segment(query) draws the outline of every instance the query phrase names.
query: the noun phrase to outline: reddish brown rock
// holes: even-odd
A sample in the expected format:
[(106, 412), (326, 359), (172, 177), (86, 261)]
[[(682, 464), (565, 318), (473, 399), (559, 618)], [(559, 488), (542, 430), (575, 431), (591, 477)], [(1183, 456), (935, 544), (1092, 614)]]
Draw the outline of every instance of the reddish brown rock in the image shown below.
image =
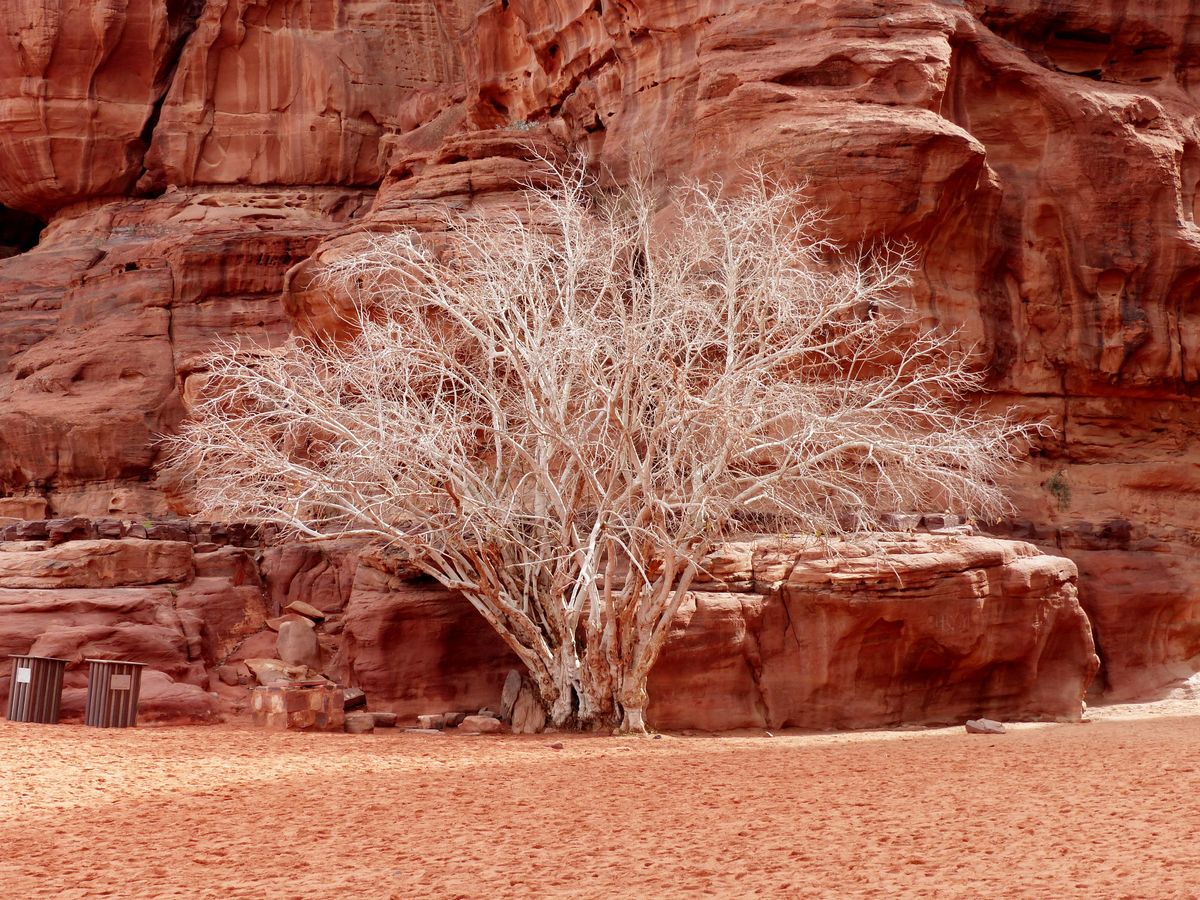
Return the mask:
[(315, 731), (340, 731), (348, 716), (343, 712), (341, 691), (332, 685), (316, 683), (302, 684), (278, 684), (254, 688), (251, 696), (253, 721), (257, 726), (280, 729)]
[(39, 542), (20, 544), (0, 544), (0, 588), (55, 589), (78, 588), (101, 588), (183, 582), (192, 577), (192, 550), (189, 544), (177, 542), (130, 540), (117, 541), (75, 541), (51, 547)]
[(311, 673), (307, 666), (302, 665), (290, 664), (276, 658), (249, 658), (243, 661), (246, 666), (260, 685), (266, 686), (304, 681), (310, 678)]
[[(1200, 142), (1194, 93), (1197, 28), (1188, 5), (1032, 0), (761, 2), (598, 4), (580, 0), (346, 2), (173, 4), (136, 0), (113, 7), (55, 1), (0, 9), (0, 90), (8, 124), (0, 140), (0, 493), (47, 503), (35, 516), (162, 512), (168, 499), (151, 480), (156, 438), (183, 415), (197, 359), (218, 335), (274, 342), (288, 330), (337, 331), (339, 303), (312, 286), (320, 262), (346, 250), (360, 228), (441, 228), (445, 209), (511, 209), (532, 170), (528, 147), (587, 150), (619, 180), (633, 158), (654, 151), (654, 167), (667, 178), (715, 174), (737, 180), (745, 163), (762, 158), (771, 172), (807, 179), (836, 236), (852, 245), (882, 237), (913, 241), (921, 253), (915, 299), (930, 318), (958, 328), (1003, 402), (1049, 418), (1058, 433), (1039, 442), (1021, 476), (1016, 500), (1036, 542), (1075, 559), (1106, 667), (1102, 683), (1114, 697), (1152, 694), (1200, 666), (1200, 562), (1195, 557), (1200, 471), (1197, 200)], [(353, 564), (267, 564), (270, 614), (298, 597), (328, 613), (346, 606)]]
[(479, 715), (465, 717), (458, 727), (461, 732), (475, 734), (488, 734), (501, 732), (504, 726), (500, 719), (491, 716)]
[(0, 37), (0, 93), (5, 99), (5, 131), (0, 143), (0, 203), (44, 214), (69, 203), (107, 195), (119, 195), (131, 189), (142, 169), (143, 135), (171, 75), (172, 58), (192, 26), (188, 12), (196, 5), (138, 0), (121, 4), (81, 4), (52, 0), (46, 3), (15, 3), (6, 7)]
[(277, 645), (277, 654), (287, 665), (305, 666), (314, 671), (319, 671), (323, 668), (320, 647), (312, 623), (300, 616), (294, 616), (281, 623), (278, 630)]
[(373, 733), (376, 726), (375, 718), (373, 714), (369, 712), (354, 712), (345, 714), (344, 729), (347, 733), (356, 734), (366, 734)]
[(184, 413), (184, 397), (199, 358), (221, 335), (264, 344), (279, 340), (287, 330), (277, 298), (288, 268), (311, 251), (318, 239), (357, 212), (365, 198), (361, 192), (318, 188), (288, 192), (231, 188), (218, 191), (170, 192), (154, 200), (130, 200), (93, 204), (58, 215), (33, 251), (0, 261), (0, 322), (0, 336), (19, 331), (24, 339), (12, 343), (0, 338), (0, 491), (47, 494), (57, 513), (145, 515), (165, 510), (164, 494), (147, 483), (158, 452), (156, 435), (169, 431)]
[(42, 636), (56, 627), (115, 627), (119, 625), (141, 625), (154, 626), (171, 621), (171, 595), (166, 587), (59, 590), (55, 591), (0, 589), (0, 658), (25, 653)]
[(360, 565), (346, 615), (343, 651), (349, 682), (364, 689), (373, 707), (390, 710), (407, 717), (425, 714), (431, 709), (476, 709), (499, 700), (506, 673), (519, 663), (481, 617), (461, 596), (451, 593), (431, 581), (414, 583), (395, 578), (367, 563)]
[[(1043, 555), (1029, 544), (974, 537), (905, 535), (862, 546), (843, 546), (833, 559), (822, 544), (768, 539), (727, 548), (719, 557), (745, 560), (746, 569), (725, 568), (725, 581), (748, 585), (744, 592), (694, 591), (679, 612), (666, 648), (651, 675), (648, 721), (657, 728), (722, 730), (746, 727), (863, 728), (915, 723), (954, 723), (984, 715), (1007, 720), (1079, 719), (1084, 695), (1098, 665), (1089, 628), (1076, 596), (1076, 567), (1067, 559)], [(364, 564), (347, 612), (350, 671), (376, 703), (406, 715), (435, 696), (457, 695), (456, 705), (469, 706), (471, 695), (496, 702), (512, 662), (502, 642), (478, 615), (457, 615), (466, 602), (445, 591), (418, 589)], [(514, 730), (536, 730), (541, 724), (525, 702)]]
[(263, 554), (261, 566), (272, 613), (279, 616), (292, 601), (299, 600), (328, 615), (344, 609), (349, 598), (358, 562), (357, 557), (362, 544), (358, 541), (338, 541), (315, 544), (294, 542), (267, 548)]
[(326, 618), (324, 613), (303, 600), (294, 600), (285, 607), (285, 613), (297, 615), (316, 623), (323, 622)]
[(545, 709), (529, 687), (525, 686), (518, 695), (512, 711), (511, 722), (511, 729), (514, 734), (532, 734), (541, 732), (545, 727), (547, 718)]
[[(142, 690), (144, 714), (150, 719), (179, 722), (212, 721), (216, 701), (206, 692), (208, 677), (201, 654), (197, 624), (175, 610), (170, 587), (151, 586), (102, 589), (0, 590), (0, 654), (31, 653), (70, 659), (64, 682), (64, 715), (82, 715), (87, 679), (87, 658), (127, 659), (148, 664)], [(9, 673), (6, 667), (0, 667), (0, 704), (7, 697)]]
[[(176, 682), (162, 672), (145, 670), (142, 677), (137, 720), (138, 724), (182, 725), (191, 724), (211, 724), (220, 720), (217, 696), (196, 685)], [(86, 684), (64, 687), (61, 704), (61, 714), (64, 721), (82, 721), (86, 704)]]
[(81, 679), (86, 671), (85, 659), (110, 659), (140, 662), (176, 680), (205, 685), (207, 680), (202, 660), (189, 659), (187, 640), (181, 629), (166, 626), (123, 622), (115, 625), (81, 625), (57, 627), (41, 634), (28, 651), (32, 655), (69, 659)]
[(651, 677), (648, 719), (660, 728), (802, 727), (815, 729), (877, 727), (882, 725), (952, 723), (984, 715), (1002, 719), (1079, 719), (1084, 694), (1098, 665), (1088, 624), (1076, 597), (1076, 568), (1066, 559), (1042, 555), (1028, 544), (985, 539), (917, 535), (868, 547), (843, 547), (840, 559), (828, 559), (822, 546), (797, 549), (795, 545), (766, 539), (754, 546), (753, 569), (757, 594), (694, 592), (676, 619), (671, 637)]
[(231, 664), (253, 659), (272, 658), (275, 652), (277, 637), (276, 632), (265, 630), (256, 633), (242, 641), (226, 661)]
[(251, 586), (232, 586), (218, 579), (197, 579), (179, 591), (176, 600), (177, 609), (190, 612), (198, 617), (202, 636), (202, 650), (204, 658), (209, 665), (214, 665), (228, 658), (245, 638), (256, 633), (265, 624), (262, 591)]

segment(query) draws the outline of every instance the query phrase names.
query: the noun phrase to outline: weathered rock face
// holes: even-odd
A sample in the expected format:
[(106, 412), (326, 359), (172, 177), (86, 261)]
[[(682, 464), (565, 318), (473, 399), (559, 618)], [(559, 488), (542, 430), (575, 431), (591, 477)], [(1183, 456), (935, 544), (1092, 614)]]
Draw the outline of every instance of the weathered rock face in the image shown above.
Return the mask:
[[(1195, 400), (1200, 368), (1197, 79), (1200, 13), (1179, 0), (1148, 4), (1051, 0), (754, 0), (594, 4), (588, 0), (306, 0), (131, 0), (120, 3), (18, 2), (0, 12), (0, 424), (0, 495), (50, 503), (50, 514), (160, 512), (165, 496), (152, 480), (156, 436), (179, 421), (198, 358), (217, 335), (274, 342), (290, 328), (335, 330), (337, 301), (314, 289), (310, 276), (365, 228), (439, 227), (443, 208), (508, 207), (530, 169), (528, 143), (586, 149), (620, 179), (638, 155), (669, 177), (719, 175), (736, 180), (744, 163), (760, 158), (770, 171), (805, 178), (840, 239), (911, 239), (922, 252), (915, 300), (937, 320), (961, 328), (1002, 401), (1048, 418), (1058, 431), (1036, 447), (1016, 489), (1023, 521), (1014, 532), (1076, 559), (1105, 667), (1102, 684), (1113, 696), (1142, 695), (1200, 668), (1200, 569), (1193, 550), (1200, 507), (1200, 409)], [(323, 596), (347, 602), (345, 575), (324, 577)]]
[(0, 94), (5, 100), (5, 133), (0, 142), (0, 204), (45, 216), (72, 203), (191, 185), (371, 185), (382, 176), (387, 147), (396, 134), (461, 93), (461, 47), (456, 38), (478, 2), (417, 0), (399, 3), (226, 0), (135, 0), (93, 3), (16, 1), (0, 12)]
[(0, 492), (43, 494), (60, 511), (93, 515), (156, 513), (164, 508), (163, 496), (148, 485), (158, 437), (181, 419), (188, 379), (218, 335), (270, 345), (288, 331), (277, 299), (288, 267), (309, 254), (319, 239), (353, 215), (366, 200), (362, 192), (322, 189), (287, 191), (231, 190), (169, 193), (155, 200), (114, 201), (81, 209), (73, 216), (60, 215), (46, 230), (36, 249), (0, 262), (1, 315), (6, 317), (0, 331)]
[(520, 666), (519, 660), (466, 600), (429, 580), (409, 581), (391, 575), (374, 560), (364, 559), (357, 570), (353, 590), (345, 612), (345, 630), (340, 661), (348, 681), (364, 690), (373, 706), (411, 717), (436, 711), (475, 710), (499, 701), (507, 671)]
[[(729, 545), (707, 566), (708, 573), (679, 612), (665, 651), (651, 678), (650, 721), (658, 727), (720, 730), (750, 726), (836, 728), (956, 721), (981, 714), (1003, 719), (1079, 717), (1082, 696), (1098, 665), (1088, 624), (1077, 602), (1075, 568), (1069, 560), (1042, 555), (1029, 544), (963, 536), (897, 535), (870, 546), (845, 546), (831, 559), (823, 546), (773, 539)], [(410, 573), (398, 575), (379, 553), (361, 553), (346, 606), (327, 609), (320, 623), (295, 613), (268, 620), (268, 588), (255, 550), (177, 540), (122, 539), (0, 543), (0, 654), (25, 653), (69, 659), (63, 710), (68, 717), (82, 708), (87, 658), (127, 659), (147, 664), (153, 688), (143, 701), (146, 721), (205, 721), (246, 712), (252, 683), (325, 677), (364, 690), (372, 707), (412, 718), (423, 713), (500, 707), (518, 730), (536, 730), (541, 717), (519, 676), (517, 658), (464, 598)], [(320, 550), (304, 565), (284, 567), (288, 583), (318, 584), (330, 551)], [(8, 668), (0, 672), (0, 704), (8, 688)]]
[[(231, 661), (259, 654), (260, 636), (268, 635), (273, 646), (275, 634), (266, 631), (266, 600), (255, 549), (215, 544), (213, 539), (251, 541), (251, 530), (158, 524), (145, 525), (109, 520), (98, 523), (82, 520), (22, 523), (19, 529), (67, 536), (57, 545), (46, 541), (0, 542), (0, 661), (14, 652), (68, 659), (61, 714), (69, 720), (83, 715), (89, 658), (129, 660), (146, 664), (139, 708), (140, 722), (210, 722), (242, 710), (248, 697), (244, 681), (222, 686), (211, 674)], [(131, 528), (186, 540), (132, 538), (92, 539), (97, 531), (128, 532)], [(0, 665), (0, 706), (6, 701), (11, 670), (6, 663)], [(83, 534), (85, 539), (71, 539), (69, 533)]]
[(1084, 694), (1098, 665), (1088, 624), (1076, 597), (1076, 567), (1067, 559), (1039, 554), (1031, 545), (987, 539), (914, 536), (901, 541), (884, 540), (875, 548), (846, 548), (840, 559), (821, 558), (821, 549), (802, 550), (771, 540), (732, 550), (750, 561), (750, 568), (733, 574), (749, 587), (740, 593), (696, 591), (681, 609), (665, 651), (651, 677), (649, 718), (660, 728), (719, 728), (752, 727), (856, 728), (909, 723), (953, 723), (978, 714), (1003, 719), (1078, 719)]
[(132, 585), (147, 585), (183, 582), (192, 578), (192, 549), (188, 543), (131, 539), (122, 541), (75, 541), (51, 547), (42, 542), (25, 542), (0, 545), (0, 588), (54, 589), (75, 588), (105, 588)]
[[(875, 547), (845, 547), (839, 559), (824, 558), (824, 548), (771, 540), (728, 547), (716, 567), (720, 578), (698, 586), (678, 613), (667, 645), (651, 676), (648, 720), (657, 728), (722, 730), (746, 727), (861, 728), (916, 723), (951, 723), (982, 715), (1003, 719), (1078, 719), (1084, 694), (1098, 666), (1088, 622), (1077, 601), (1075, 566), (1067, 559), (1043, 555), (1029, 544), (981, 538), (914, 535), (883, 540)], [(345, 651), (351, 679), (375, 702), (407, 716), (436, 709), (496, 704), (515, 657), (461, 596), (394, 579), (364, 564), (347, 610)]]
[(147, 132), (156, 104), (169, 83), (173, 59), (192, 24), (198, 3), (140, 0), (128, 3), (78, 3), (57, 0), (47, 3), (18, 0), (6, 5), (0, 37), (0, 93), (5, 99), (5, 138), (0, 143), (0, 195), (6, 205), (45, 214), (65, 204), (94, 197), (120, 195), (131, 189), (141, 171)]

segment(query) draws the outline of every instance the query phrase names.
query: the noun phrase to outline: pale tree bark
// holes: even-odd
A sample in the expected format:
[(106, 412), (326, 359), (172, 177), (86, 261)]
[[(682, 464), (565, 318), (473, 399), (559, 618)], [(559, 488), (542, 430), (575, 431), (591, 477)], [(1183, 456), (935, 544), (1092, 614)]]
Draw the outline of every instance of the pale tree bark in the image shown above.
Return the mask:
[(830, 538), (876, 529), (882, 512), (938, 508), (987, 516), (1005, 506), (998, 483), (1032, 427), (969, 402), (983, 383), (953, 333), (922, 328), (904, 300), (912, 260), (896, 250), (848, 258), (823, 239), (800, 191), (755, 174), (739, 192), (692, 184), (659, 197), (640, 185), (615, 194), (598, 193), (581, 165), (553, 171), (550, 188), (532, 190), (522, 218), (454, 217), (438, 247), (410, 232), (370, 237), (365, 248), (328, 266), (326, 286), (355, 300), (354, 337), (339, 344), (295, 338), (276, 350), (223, 347), (206, 359), (207, 383), (180, 434), (169, 441), (175, 474), (189, 480), (198, 508), (213, 516), (275, 522), (303, 538), (361, 535), (390, 544), (443, 585), (461, 592), (521, 659), (554, 724), (644, 730), (652, 710), (646, 684), (681, 603), (711, 548), (732, 533), (763, 527)]

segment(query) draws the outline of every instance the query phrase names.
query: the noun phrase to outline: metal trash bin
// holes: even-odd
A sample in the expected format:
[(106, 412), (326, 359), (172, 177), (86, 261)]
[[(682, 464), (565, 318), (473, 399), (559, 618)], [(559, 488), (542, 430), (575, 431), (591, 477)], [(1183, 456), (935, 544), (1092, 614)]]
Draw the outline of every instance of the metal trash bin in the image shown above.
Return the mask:
[(12, 678), (10, 684), (7, 717), (8, 721), (49, 724), (58, 724), (64, 671), (69, 660), (62, 659), (24, 655), (12, 655)]
[(134, 727), (136, 723), (142, 670), (146, 664), (136, 662), (89, 659), (89, 679), (84, 724), (97, 727)]

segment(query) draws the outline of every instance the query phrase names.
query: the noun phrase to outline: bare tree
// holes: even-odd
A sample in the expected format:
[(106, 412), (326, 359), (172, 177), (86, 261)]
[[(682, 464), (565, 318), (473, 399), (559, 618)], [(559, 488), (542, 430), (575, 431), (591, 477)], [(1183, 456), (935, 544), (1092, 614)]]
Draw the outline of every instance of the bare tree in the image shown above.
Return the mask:
[(507, 218), (454, 217), (439, 247), (415, 233), (375, 235), (365, 248), (328, 266), (327, 286), (356, 300), (355, 338), (338, 344), (295, 338), (277, 350), (221, 350), (207, 360), (208, 384), (173, 447), (176, 468), (194, 477), (196, 502), (209, 514), (276, 522), (305, 537), (366, 535), (391, 544), (445, 586), (461, 592), (524, 662), (554, 724), (644, 726), (648, 679), (678, 608), (713, 545), (751, 521), (770, 520), (773, 530), (837, 536), (877, 529), (882, 511), (935, 508), (989, 514), (1004, 504), (994, 479), (1009, 466), (1028, 428), (964, 402), (982, 383), (950, 335), (922, 329), (902, 300), (912, 263), (902, 252), (847, 259), (825, 240), (800, 191), (757, 175), (734, 197), (697, 184), (657, 197), (643, 186), (605, 195), (575, 166), (556, 171), (550, 187), (530, 189), (527, 210)]

